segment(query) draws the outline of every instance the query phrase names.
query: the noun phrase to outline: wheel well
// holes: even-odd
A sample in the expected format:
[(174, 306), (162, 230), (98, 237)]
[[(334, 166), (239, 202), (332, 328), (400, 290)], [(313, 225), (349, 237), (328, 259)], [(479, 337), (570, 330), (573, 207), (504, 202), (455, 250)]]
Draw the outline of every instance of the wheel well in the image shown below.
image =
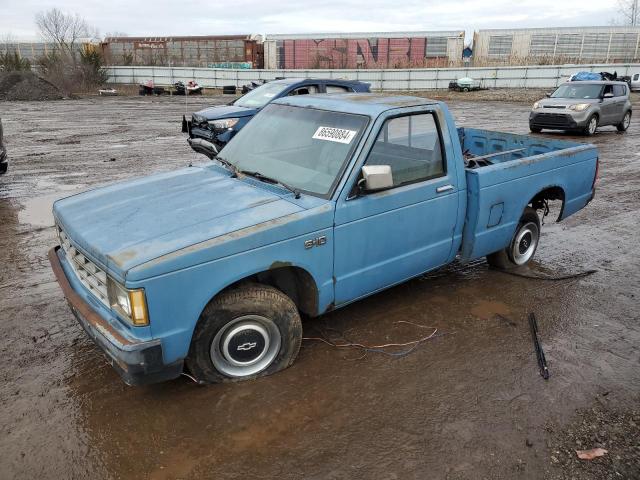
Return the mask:
[(562, 203), (561, 209), (557, 219), (556, 218), (557, 223), (561, 220), (564, 209), (565, 201), (565, 193), (563, 189), (557, 185), (553, 187), (549, 187), (535, 195), (528, 204), (529, 205), (536, 210), (543, 210), (546, 216), (548, 212), (547, 207), (547, 201), (561, 201)]
[(296, 305), (299, 310), (306, 315), (315, 317), (318, 313), (318, 290), (315, 281), (309, 272), (299, 267), (287, 265), (280, 266), (276, 261), (269, 270), (263, 271), (244, 278), (226, 287), (223, 292), (243, 284), (252, 282), (270, 285), (286, 294)]

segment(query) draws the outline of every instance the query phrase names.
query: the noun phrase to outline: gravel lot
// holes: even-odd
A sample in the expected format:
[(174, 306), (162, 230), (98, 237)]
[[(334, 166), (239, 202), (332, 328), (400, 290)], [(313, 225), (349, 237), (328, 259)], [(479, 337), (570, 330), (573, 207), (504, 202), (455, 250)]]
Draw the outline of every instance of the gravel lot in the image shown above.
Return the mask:
[[(56, 244), (50, 211), (53, 200), (106, 183), (185, 166), (204, 159), (191, 151), (179, 129), (186, 98), (94, 98), (53, 102), (0, 102), (10, 163), (8, 174), (0, 178), (0, 451), (0, 478), (138, 478), (425, 479), (565, 479), (640, 478), (640, 428), (638, 407), (640, 388), (640, 255), (638, 246), (640, 195), (640, 123), (635, 119), (626, 135), (605, 127), (592, 140), (600, 148), (600, 177), (596, 198), (588, 207), (561, 224), (546, 223), (533, 271), (553, 275), (597, 269), (596, 274), (578, 279), (550, 282), (512, 276), (488, 269), (484, 261), (449, 266), (304, 324), (306, 337), (330, 327), (357, 341), (381, 343), (414, 339), (417, 332), (396, 322), (406, 320), (439, 328), (441, 335), (401, 358), (341, 351), (317, 342), (304, 342), (298, 361), (283, 373), (250, 382), (199, 387), (184, 378), (153, 387), (126, 387), (72, 317), (46, 259), (47, 250)], [(527, 134), (528, 104), (457, 99), (449, 103), (459, 124)], [(546, 382), (539, 376), (526, 316), (535, 311), (552, 377)], [(572, 451), (603, 446), (609, 454), (591, 462), (576, 460)], [(221, 97), (189, 98), (188, 110), (229, 100)]]

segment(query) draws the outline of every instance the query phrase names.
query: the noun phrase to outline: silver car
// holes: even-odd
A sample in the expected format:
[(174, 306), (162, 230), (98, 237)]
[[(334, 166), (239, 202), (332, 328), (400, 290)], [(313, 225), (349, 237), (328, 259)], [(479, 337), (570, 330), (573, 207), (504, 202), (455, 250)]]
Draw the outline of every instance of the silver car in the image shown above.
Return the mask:
[(626, 131), (630, 124), (632, 112), (632, 107), (629, 97), (629, 87), (625, 82), (609, 81), (572, 81), (559, 86), (548, 98), (535, 102), (529, 117), (530, 131), (537, 133), (544, 129), (579, 131), (587, 135), (593, 135), (599, 126), (611, 125), (616, 126), (619, 131)]

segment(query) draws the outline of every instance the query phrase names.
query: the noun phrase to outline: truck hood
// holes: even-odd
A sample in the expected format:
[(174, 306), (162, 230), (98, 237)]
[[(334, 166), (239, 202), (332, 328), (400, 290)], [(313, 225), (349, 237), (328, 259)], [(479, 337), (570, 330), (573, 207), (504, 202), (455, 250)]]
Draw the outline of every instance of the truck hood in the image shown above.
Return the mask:
[(233, 118), (250, 116), (254, 115), (258, 111), (255, 109), (248, 108), (232, 105), (221, 105), (217, 106), (211, 107), (195, 112), (192, 116), (193, 120), (199, 123), (204, 121), (208, 121), (227, 118)]
[(273, 193), (279, 189), (246, 179), (232, 178), (218, 166), (193, 167), (116, 184), (75, 195), (55, 202), (53, 210), (57, 224), (65, 231), (73, 243), (122, 282), (131, 268), (177, 250), (239, 230), (293, 214), (305, 209)]

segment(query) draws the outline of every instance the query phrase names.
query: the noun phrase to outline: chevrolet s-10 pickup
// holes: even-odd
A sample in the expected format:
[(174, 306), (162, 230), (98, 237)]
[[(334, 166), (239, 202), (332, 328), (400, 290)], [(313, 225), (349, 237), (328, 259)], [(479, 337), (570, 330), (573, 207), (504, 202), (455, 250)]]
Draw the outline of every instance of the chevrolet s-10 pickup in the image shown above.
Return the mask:
[(584, 208), (594, 196), (599, 154), (593, 145), (469, 128), (457, 128), (446, 104), (423, 98), (356, 93), (341, 95), (308, 95), (282, 98), (266, 106), (208, 163), (106, 186), (56, 201), (53, 211), (60, 244), (48, 253), (53, 270), (77, 319), (128, 385), (168, 380), (187, 372), (201, 384), (248, 379), (273, 373), (290, 366), (298, 354), (302, 337), (301, 315), (315, 317), (457, 260), (462, 262), (485, 256), (490, 264), (504, 269), (526, 265), (532, 258), (540, 241), (540, 214), (550, 199), (562, 202), (558, 222)]

